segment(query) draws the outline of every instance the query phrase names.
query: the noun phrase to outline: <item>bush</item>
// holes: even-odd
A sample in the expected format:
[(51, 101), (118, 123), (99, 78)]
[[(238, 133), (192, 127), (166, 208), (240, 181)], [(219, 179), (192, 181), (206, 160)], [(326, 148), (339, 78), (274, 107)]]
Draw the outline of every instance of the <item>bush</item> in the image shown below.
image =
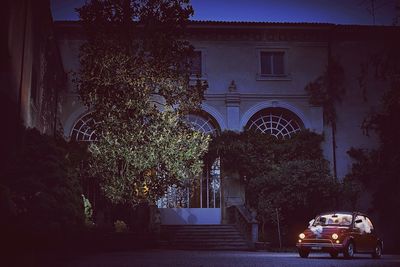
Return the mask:
[(275, 229), (277, 224), (277, 213), (279, 213), (279, 223), (283, 234), (289, 244), (293, 244), (298, 232), (303, 230), (309, 220), (314, 217), (317, 213), (327, 210), (336, 208), (337, 202), (336, 198), (340, 184), (330, 175), (326, 160), (320, 159), (315, 159), (313, 160), (303, 160), (283, 162), (274, 166), (272, 170), (251, 180), (248, 185), (247, 190), (247, 200), (251, 207), (255, 207), (258, 213), (258, 218), (261, 223), (261, 229), (267, 228), (271, 228)]
[(69, 145), (63, 140), (40, 134), (37, 130), (29, 129), (23, 131), (23, 141), (20, 149), (1, 174), (0, 188), (0, 198), (6, 201), (1, 206), (1, 214), (7, 214), (5, 219), (4, 226), (25, 237), (47, 235), (45, 236), (59, 235), (64, 232), (81, 227), (84, 221), (84, 210), (80, 185), (75, 164), (70, 159), (71, 153)]
[(268, 135), (247, 131), (240, 133), (226, 132), (212, 141), (208, 155), (210, 159), (220, 156), (222, 169), (226, 171), (238, 173), (245, 186), (246, 194), (246, 204), (257, 211), (257, 217), (261, 224), (261, 234), (260, 239), (266, 241), (264, 229), (275, 228), (277, 221), (277, 212), (279, 213), (281, 230), (290, 239), (290, 244), (294, 244), (297, 231), (301, 231), (310, 219), (319, 212), (337, 207), (337, 193), (341, 187), (339, 183), (331, 176), (328, 162), (323, 157), (322, 150), (320, 145), (323, 140), (321, 135), (306, 130), (296, 134), (293, 138), (286, 140), (280, 140)]

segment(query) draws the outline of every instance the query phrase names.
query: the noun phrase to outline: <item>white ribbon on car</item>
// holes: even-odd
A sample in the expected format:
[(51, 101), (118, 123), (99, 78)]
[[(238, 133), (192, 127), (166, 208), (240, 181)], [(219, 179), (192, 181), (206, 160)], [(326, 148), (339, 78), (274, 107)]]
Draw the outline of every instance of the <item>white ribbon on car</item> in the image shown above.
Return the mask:
[(323, 231), (323, 227), (320, 225), (316, 225), (318, 226), (310, 226), (309, 228), (317, 237), (321, 237), (322, 231)]

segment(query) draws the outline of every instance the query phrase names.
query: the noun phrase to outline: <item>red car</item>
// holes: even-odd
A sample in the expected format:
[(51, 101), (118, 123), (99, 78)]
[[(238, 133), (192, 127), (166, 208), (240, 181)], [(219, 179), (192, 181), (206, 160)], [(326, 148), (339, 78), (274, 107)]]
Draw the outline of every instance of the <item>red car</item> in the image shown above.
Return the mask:
[(371, 220), (364, 214), (357, 212), (329, 212), (318, 215), (315, 219), (311, 220), (307, 229), (299, 235), (297, 246), (300, 257), (306, 258), (311, 251), (317, 251), (328, 252), (333, 258), (337, 257), (339, 253), (343, 253), (345, 258), (352, 258), (355, 253), (366, 253), (371, 254), (373, 258), (380, 258), (382, 254), (383, 244), (382, 240), (377, 236)]

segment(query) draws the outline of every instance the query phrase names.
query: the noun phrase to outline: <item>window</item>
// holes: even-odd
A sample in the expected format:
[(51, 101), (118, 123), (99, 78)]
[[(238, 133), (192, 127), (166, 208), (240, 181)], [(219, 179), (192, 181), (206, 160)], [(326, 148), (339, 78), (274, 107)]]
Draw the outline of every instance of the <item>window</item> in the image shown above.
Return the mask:
[(92, 117), (90, 113), (81, 117), (75, 124), (72, 130), (71, 137), (71, 139), (78, 141), (88, 141), (86, 142), (96, 141), (97, 139), (95, 132), (94, 127), (96, 123)]
[(374, 228), (373, 225), (371, 221), (367, 216), (366, 219), (366, 223), (370, 229), (371, 232)]
[[(173, 185), (168, 188), (165, 195), (158, 200), (157, 204), (159, 208), (221, 208), (221, 191), (220, 168), (220, 161), (218, 157), (212, 164), (205, 162), (202, 176), (201, 174), (193, 177), (189, 177), (186, 181), (178, 185)], [(190, 114), (186, 116), (185, 120), (193, 130), (210, 135), (216, 135), (221, 131), (217, 123), (214, 118), (213, 118), (205, 112), (200, 112), (197, 114)]]
[(191, 58), (190, 63), (191, 64), (190, 73), (192, 76), (201, 77), (203, 73), (202, 70), (202, 52), (200, 51), (194, 51), (193, 57)]
[(187, 115), (186, 120), (190, 125), (193, 130), (203, 133), (213, 135), (217, 135), (218, 131), (217, 127), (215, 125), (214, 127), (215, 123), (210, 117), (196, 115), (194, 114), (191, 114)]
[(35, 66), (32, 70), (31, 79), (31, 100), (32, 100), (34, 104), (36, 104), (37, 98), (37, 83), (38, 85), (37, 76), (37, 72)]
[(289, 111), (285, 109), (281, 108), (269, 108), (260, 111), (253, 115), (247, 124), (246, 128), (258, 132), (272, 135), (279, 139), (287, 139), (292, 137), (296, 133), (302, 130), (304, 126), (300, 119), (296, 115)]
[(356, 228), (362, 233), (371, 233), (371, 232), (373, 228), (372, 224), (369, 219), (367, 220), (368, 219), (364, 216), (358, 215), (355, 219), (355, 223), (354, 223)]
[(260, 54), (260, 72), (261, 76), (281, 76), (285, 75), (284, 57), (285, 53), (283, 51), (275, 52), (277, 51), (272, 52), (268, 51), (261, 51)]

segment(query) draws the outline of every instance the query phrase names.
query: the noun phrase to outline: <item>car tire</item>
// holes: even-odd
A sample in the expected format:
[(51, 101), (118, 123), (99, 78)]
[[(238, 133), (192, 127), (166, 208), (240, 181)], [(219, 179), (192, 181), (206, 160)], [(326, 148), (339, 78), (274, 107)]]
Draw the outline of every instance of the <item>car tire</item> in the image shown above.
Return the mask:
[(354, 257), (354, 253), (355, 247), (354, 243), (351, 241), (349, 241), (347, 245), (345, 247), (343, 252), (344, 256), (346, 259), (350, 259)]
[(303, 258), (307, 258), (309, 255), (310, 251), (302, 249), (299, 249), (298, 252), (300, 257)]
[(382, 254), (382, 248), (381, 244), (377, 244), (375, 247), (374, 252), (372, 254), (372, 258), (377, 259), (381, 258)]
[(328, 253), (330, 254), (331, 258), (337, 258), (339, 253), (335, 251), (333, 252)]

